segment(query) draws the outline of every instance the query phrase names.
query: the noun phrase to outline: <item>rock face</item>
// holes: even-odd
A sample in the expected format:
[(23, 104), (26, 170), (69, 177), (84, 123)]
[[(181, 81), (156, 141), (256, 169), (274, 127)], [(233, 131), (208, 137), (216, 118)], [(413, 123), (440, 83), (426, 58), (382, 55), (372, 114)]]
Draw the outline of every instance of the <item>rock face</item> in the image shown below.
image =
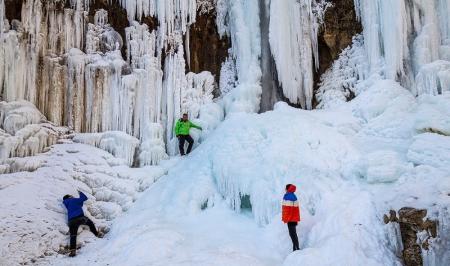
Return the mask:
[(319, 42), (319, 51), (320, 61), (319, 76), (329, 68), (334, 60), (338, 57), (342, 50), (351, 44), (353, 36), (363, 31), (360, 23), (357, 19), (354, 4), (354, 0), (332, 0), (333, 5), (327, 9), (324, 18), (324, 23), (318, 36)]
[(187, 59), (189, 71), (196, 73), (199, 73), (203, 71), (210, 71), (214, 76), (217, 83), (220, 77), (220, 72), (222, 64), (228, 56), (228, 49), (232, 46), (228, 37), (220, 38), (216, 24), (216, 14), (215, 10), (210, 10), (206, 12), (200, 12), (197, 17), (195, 23), (191, 26), (189, 34), (189, 57)]
[(8, 20), (11, 21), (14, 19), (20, 20), (21, 16), (21, 12), (22, 6), (24, 0), (5, 0), (5, 15)]
[[(320, 30), (318, 37), (319, 61), (319, 68), (314, 77), (314, 89), (316, 92), (321, 77), (339, 56), (342, 51), (352, 43), (352, 38), (357, 34), (362, 32), (362, 26), (356, 16), (354, 0), (332, 0), (332, 6), (328, 8), (324, 16), (324, 22)], [(313, 98), (313, 106), (317, 107), (317, 99)]]
[[(406, 266), (423, 266), (422, 249), (427, 250), (429, 249), (429, 239), (437, 237), (437, 222), (428, 219), (424, 220), (427, 215), (427, 210), (408, 207), (403, 207), (398, 212), (398, 217), (395, 211), (391, 210), (389, 215), (384, 216), (385, 223), (394, 222), (399, 223), (403, 248), (403, 261)], [(418, 233), (425, 232), (428, 237), (426, 239), (418, 241)]]

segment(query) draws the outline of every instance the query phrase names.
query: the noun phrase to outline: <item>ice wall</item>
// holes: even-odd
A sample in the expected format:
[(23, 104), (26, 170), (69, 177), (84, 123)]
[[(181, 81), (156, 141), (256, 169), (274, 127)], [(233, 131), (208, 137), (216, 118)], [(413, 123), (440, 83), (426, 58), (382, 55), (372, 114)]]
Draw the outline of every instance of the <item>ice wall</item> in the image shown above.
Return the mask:
[[(232, 67), (236, 72), (236, 87), (232, 89), (229, 93), (225, 95), (225, 106), (226, 112), (237, 112), (241, 111), (248, 112), (256, 112), (260, 109), (261, 91), (260, 79), (262, 74), (259, 59), (261, 54), (260, 31), (259, 4), (257, 0), (217, 0), (217, 25), (219, 34), (223, 35), (227, 34), (231, 38), (232, 46), (230, 51), (234, 64), (234, 68)], [(230, 69), (229, 65), (225, 66)]]
[[(59, 125), (66, 125), (78, 132), (86, 132), (97, 133), (111, 131), (121, 131), (140, 140), (139, 161), (143, 164), (156, 164), (162, 159), (166, 158), (166, 143), (173, 141), (172, 134), (174, 124), (183, 111), (190, 113), (192, 119), (200, 118), (203, 104), (209, 106), (213, 103), (214, 78), (209, 72), (186, 75), (186, 64), (183, 53), (184, 49), (183, 34), (187, 34), (189, 26), (195, 21), (196, 11), (196, 1), (119, 1), (127, 11), (130, 25), (125, 30), (125, 39), (108, 23), (108, 12), (104, 10), (96, 10), (95, 15), (91, 17), (88, 12), (91, 1), (77, 0), (70, 1), (70, 8), (63, 8), (59, 0), (49, 1), (25, 0), (22, 7), (22, 19), (4, 23), (0, 45), (0, 70), (1, 98), (7, 101), (26, 100), (37, 106), (45, 116)], [(160, 24), (156, 30), (150, 31), (147, 25), (136, 22), (145, 16), (156, 16)], [(208, 129), (208, 123), (218, 124), (211, 120), (211, 115), (203, 112), (206, 117), (202, 125)], [(223, 119), (223, 115), (217, 115), (217, 105), (212, 112), (217, 119)], [(4, 17), (4, 0), (0, 4), (0, 16)], [(125, 46), (126, 56), (122, 58), (121, 49)], [(166, 58), (164, 70), (162, 59)]]
[(270, 14), (269, 37), (271, 50), (277, 66), (278, 74), (278, 79), (283, 89), (284, 95), (291, 103), (298, 104), (303, 108), (308, 109), (312, 109), (313, 90), (314, 82), (314, 71), (318, 68), (319, 60), (317, 34), (324, 12), (329, 4), (325, 1), (307, 0), (296, 1), (270, 0)]
[(449, 61), (450, 42), (449, 37), (449, 27), (450, 3), (445, 0), (401, 0), (397, 1), (381, 0), (355, 0), (356, 12), (363, 25), (364, 42), (370, 68), (372, 72), (381, 70), (386, 78), (399, 81), (417, 95), (426, 93), (438, 94), (449, 89), (450, 70), (447, 63), (437, 60)]

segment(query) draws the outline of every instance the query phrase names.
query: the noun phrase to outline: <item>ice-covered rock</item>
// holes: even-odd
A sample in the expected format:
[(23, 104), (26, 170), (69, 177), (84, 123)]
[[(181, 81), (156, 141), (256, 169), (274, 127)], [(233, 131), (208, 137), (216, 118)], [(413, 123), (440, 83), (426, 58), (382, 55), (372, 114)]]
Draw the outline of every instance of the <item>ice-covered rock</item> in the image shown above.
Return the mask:
[(116, 157), (124, 160), (124, 161), (128, 166), (132, 166), (135, 161), (135, 157), (137, 150), (139, 146), (139, 140), (123, 132), (117, 131), (109, 131), (111, 132), (97, 133), (79, 133), (74, 136), (73, 141), (79, 143), (88, 144), (99, 148), (109, 152)]
[(15, 102), (0, 102), (0, 161), (4, 160), (10, 157), (19, 157), (32, 156), (42, 152), (48, 147), (56, 143), (57, 139), (70, 131), (67, 128), (59, 127), (47, 122), (45, 118), (33, 104), (25, 101), (19, 101)]
[(431, 132), (440, 134), (450, 136), (450, 94), (436, 96), (426, 95), (419, 97), (418, 102), (419, 104), (415, 124), (415, 128), (420, 132)]

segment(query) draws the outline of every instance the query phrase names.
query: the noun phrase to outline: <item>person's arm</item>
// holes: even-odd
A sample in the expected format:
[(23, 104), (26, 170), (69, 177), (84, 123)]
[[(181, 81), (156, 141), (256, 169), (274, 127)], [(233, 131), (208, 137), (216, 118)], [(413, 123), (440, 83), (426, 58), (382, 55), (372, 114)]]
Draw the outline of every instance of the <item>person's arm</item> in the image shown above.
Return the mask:
[(175, 126), (175, 135), (178, 137), (180, 133), (179, 131), (180, 129), (181, 124), (179, 120), (178, 120)]
[(200, 130), (202, 130), (202, 127), (199, 126), (191, 122), (190, 123), (190, 127), (196, 128)]
[(83, 202), (87, 200), (88, 199), (86, 195), (82, 192), (81, 191), (77, 191), (79, 192), (79, 197), (80, 195), (79, 199)]

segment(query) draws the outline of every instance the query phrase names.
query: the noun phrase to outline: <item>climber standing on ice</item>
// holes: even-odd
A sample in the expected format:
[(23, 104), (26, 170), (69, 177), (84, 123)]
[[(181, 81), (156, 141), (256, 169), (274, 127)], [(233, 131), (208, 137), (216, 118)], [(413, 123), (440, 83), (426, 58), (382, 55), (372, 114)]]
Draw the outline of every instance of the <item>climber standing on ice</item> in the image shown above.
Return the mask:
[(68, 217), (68, 222), (70, 237), (70, 252), (69, 256), (74, 257), (76, 254), (76, 241), (77, 237), (78, 229), (80, 225), (87, 225), (92, 233), (96, 236), (100, 238), (104, 235), (98, 232), (93, 222), (89, 218), (85, 216), (82, 208), (85, 201), (88, 199), (84, 193), (79, 191), (79, 198), (75, 198), (71, 195), (65, 195), (63, 198), (63, 203), (67, 209)]
[(285, 189), (286, 193), (283, 198), (282, 211), (282, 222), (287, 223), (289, 234), (293, 244), (293, 251), (299, 250), (299, 243), (296, 228), (297, 225), (300, 220), (300, 213), (299, 206), (296, 195), (294, 193), (296, 190), (296, 186), (291, 184), (287, 184)]
[(175, 128), (175, 132), (177, 139), (178, 137), (179, 144), (179, 148), (181, 156), (185, 155), (184, 149), (184, 145), (187, 140), (188, 144), (188, 148), (186, 154), (188, 154), (191, 152), (194, 142), (193, 138), (189, 135), (190, 131), (190, 128), (196, 128), (200, 130), (202, 130), (203, 129), (199, 126), (195, 125), (195, 124), (188, 120), (188, 114), (184, 113), (186, 114), (183, 114), (182, 118), (177, 121)]

